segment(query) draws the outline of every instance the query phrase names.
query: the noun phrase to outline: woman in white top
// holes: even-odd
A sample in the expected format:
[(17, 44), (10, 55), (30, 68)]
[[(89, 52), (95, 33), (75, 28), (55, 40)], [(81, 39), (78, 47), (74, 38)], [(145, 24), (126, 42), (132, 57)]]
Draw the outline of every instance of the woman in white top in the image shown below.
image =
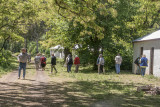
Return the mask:
[(120, 67), (122, 62), (122, 58), (119, 53), (115, 58), (115, 63), (116, 73), (119, 74), (120, 72)]

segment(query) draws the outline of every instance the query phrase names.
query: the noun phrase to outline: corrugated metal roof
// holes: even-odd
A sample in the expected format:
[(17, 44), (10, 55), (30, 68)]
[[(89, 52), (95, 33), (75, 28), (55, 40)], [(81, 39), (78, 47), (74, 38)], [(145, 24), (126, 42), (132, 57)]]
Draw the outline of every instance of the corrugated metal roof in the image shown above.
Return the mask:
[(157, 31), (150, 34), (137, 39), (132, 42), (137, 42), (144, 41), (153, 40), (160, 39), (160, 30)]

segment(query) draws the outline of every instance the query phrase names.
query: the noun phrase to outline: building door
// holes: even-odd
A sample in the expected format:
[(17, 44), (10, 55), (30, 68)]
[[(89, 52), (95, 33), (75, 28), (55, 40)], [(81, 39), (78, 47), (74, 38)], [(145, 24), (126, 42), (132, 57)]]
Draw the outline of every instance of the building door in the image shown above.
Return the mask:
[(143, 47), (141, 47), (140, 54), (140, 58), (143, 54)]
[(150, 74), (154, 75), (153, 74), (153, 70), (154, 62), (154, 47), (152, 47), (150, 51)]

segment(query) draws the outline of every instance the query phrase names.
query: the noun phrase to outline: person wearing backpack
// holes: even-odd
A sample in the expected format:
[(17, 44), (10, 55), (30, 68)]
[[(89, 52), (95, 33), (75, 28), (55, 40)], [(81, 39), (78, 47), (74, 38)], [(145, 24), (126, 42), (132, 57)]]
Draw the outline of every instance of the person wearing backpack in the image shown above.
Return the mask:
[(55, 66), (56, 64), (56, 56), (55, 58), (54, 54), (52, 54), (51, 61), (51, 73), (53, 73), (53, 67), (57, 74), (57, 70)]
[(67, 67), (67, 72), (69, 73), (71, 70), (71, 68), (73, 64), (73, 60), (71, 55), (70, 53), (66, 59)]
[(104, 67), (104, 59), (102, 54), (100, 54), (99, 57), (99, 63), (98, 61), (99, 69), (99, 74), (102, 73), (104, 73), (103, 69)]
[(78, 73), (80, 62), (80, 60), (78, 56), (76, 54), (75, 60), (74, 58), (75, 69), (75, 73)]
[(140, 74), (140, 57), (138, 57), (134, 62), (137, 67), (136, 74)]
[(42, 71), (46, 70), (45, 69), (46, 63), (46, 58), (44, 54), (43, 54), (41, 58), (41, 63)]
[(36, 70), (39, 70), (39, 66), (41, 62), (40, 58), (41, 60), (40, 54), (37, 54), (35, 57), (34, 61), (35, 61)]

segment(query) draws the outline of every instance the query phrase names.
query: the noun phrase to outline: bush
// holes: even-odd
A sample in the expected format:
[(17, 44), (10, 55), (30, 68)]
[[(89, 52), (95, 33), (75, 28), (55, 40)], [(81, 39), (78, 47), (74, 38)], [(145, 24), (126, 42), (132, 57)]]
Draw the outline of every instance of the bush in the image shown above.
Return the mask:
[(5, 67), (9, 66), (11, 64), (10, 61), (10, 60), (12, 56), (11, 52), (7, 50), (2, 50), (2, 52), (0, 54), (0, 66)]

